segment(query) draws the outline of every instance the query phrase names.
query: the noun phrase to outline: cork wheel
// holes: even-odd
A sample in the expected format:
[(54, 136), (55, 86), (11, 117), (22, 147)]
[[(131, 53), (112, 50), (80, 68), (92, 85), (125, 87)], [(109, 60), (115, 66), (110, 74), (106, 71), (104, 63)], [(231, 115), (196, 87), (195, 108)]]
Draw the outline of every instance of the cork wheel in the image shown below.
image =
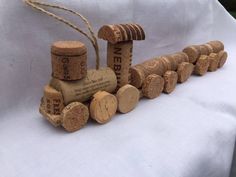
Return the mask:
[(92, 97), (94, 97), (90, 105), (90, 110), (91, 118), (95, 120), (97, 122), (101, 124), (107, 123), (115, 114), (117, 110), (117, 100), (115, 96), (107, 92), (103, 91), (99, 91)]
[(87, 123), (89, 116), (89, 114), (88, 107), (83, 104), (79, 102), (73, 102), (68, 105), (62, 110), (62, 125), (68, 132), (72, 132), (76, 131), (80, 129)]
[(140, 95), (140, 94), (139, 90), (135, 87), (131, 85), (128, 84), (122, 87), (118, 90), (116, 95), (118, 103), (118, 111), (122, 113), (127, 113), (131, 111), (135, 108), (138, 103)]
[(191, 75), (194, 69), (194, 65), (191, 63), (186, 62), (182, 62), (182, 63), (178, 65), (177, 73), (178, 75), (178, 82), (181, 83), (182, 83), (188, 80), (188, 79)]
[(164, 80), (161, 76), (154, 74), (152, 74), (148, 76), (145, 80), (143, 84), (142, 91), (144, 96), (150, 99), (152, 99), (158, 97), (160, 95), (164, 88)]

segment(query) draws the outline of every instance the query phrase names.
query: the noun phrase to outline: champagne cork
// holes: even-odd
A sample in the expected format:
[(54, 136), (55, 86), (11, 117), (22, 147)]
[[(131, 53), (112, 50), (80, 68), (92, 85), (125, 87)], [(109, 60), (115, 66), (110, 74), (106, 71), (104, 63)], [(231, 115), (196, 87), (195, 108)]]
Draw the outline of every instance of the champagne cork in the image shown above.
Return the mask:
[(42, 97), (40, 107), (39, 106), (39, 111), (43, 117), (47, 119), (53, 126), (57, 127), (61, 125), (62, 118), (61, 115), (48, 114), (45, 109), (44, 97), (43, 99)]
[(77, 81), (64, 81), (57, 79), (53, 78), (50, 82), (50, 86), (61, 92), (63, 96), (64, 100), (64, 104), (66, 105), (74, 101), (84, 102), (87, 101), (92, 98), (92, 97), (96, 92), (101, 91), (106, 91), (110, 93), (114, 92), (117, 86), (117, 81), (116, 76), (113, 70), (108, 67), (106, 68), (102, 68), (98, 70), (88, 70), (87, 74), (85, 78)]
[(45, 109), (46, 113), (54, 115), (60, 115), (62, 110), (64, 107), (63, 99), (62, 94), (50, 86), (48, 85), (47, 84), (44, 88), (44, 95), (43, 100), (44, 98)]
[(209, 65), (210, 63), (208, 57), (209, 56), (203, 55), (202, 54), (196, 63), (194, 70), (194, 73), (201, 76), (205, 74), (208, 70)]
[(219, 61), (218, 67), (220, 68), (224, 65), (226, 61), (228, 56), (227, 52), (226, 52), (222, 50), (223, 51), (221, 51), (218, 53)]
[(209, 64), (208, 71), (211, 71), (212, 72), (217, 70), (218, 68), (219, 63), (219, 59), (218, 54), (214, 53), (211, 53), (208, 58), (209, 58)]
[(194, 65), (192, 63), (184, 62), (180, 64), (179, 63), (177, 71), (178, 77), (178, 83), (182, 83), (188, 80), (188, 79), (191, 75), (192, 74), (194, 69)]
[(178, 75), (177, 72), (173, 71), (166, 71), (164, 75), (163, 74), (164, 82), (164, 90), (163, 90), (164, 92), (169, 94), (170, 93), (175, 89), (178, 79)]
[(132, 55), (133, 41), (129, 41), (125, 42), (121, 42), (114, 44), (108, 42), (107, 53), (107, 64), (115, 73), (117, 77), (117, 84), (118, 88), (122, 87), (124, 85), (129, 84), (131, 79), (130, 68), (132, 61)]
[(131, 85), (135, 86), (136, 88), (140, 88), (142, 85), (145, 79), (145, 74), (142, 72), (144, 71), (136, 67), (132, 67), (130, 68), (131, 76)]
[(164, 88), (164, 80), (161, 76), (154, 74), (152, 74), (148, 76), (145, 80), (143, 84), (142, 91), (144, 96), (150, 99), (152, 99), (158, 97), (160, 95)]
[(195, 63), (200, 56), (200, 54), (199, 47), (195, 45), (191, 45), (193, 46), (189, 46), (183, 49), (183, 52), (187, 54), (189, 59), (190, 64), (191, 63)]
[(98, 33), (98, 37), (107, 41), (113, 44), (124, 41), (139, 40), (144, 40), (145, 38), (145, 34), (143, 29), (140, 25), (131, 23), (133, 24), (121, 24), (105, 25), (101, 27)]
[(115, 96), (107, 92), (103, 91), (99, 91), (92, 97), (94, 97), (90, 104), (90, 112), (91, 118), (98, 122), (98, 123), (102, 124), (106, 123), (111, 120), (111, 119), (115, 114), (117, 110), (117, 100)]
[(116, 95), (118, 103), (118, 111), (122, 113), (127, 113), (133, 110), (137, 105), (139, 101), (140, 95), (140, 94), (139, 90), (135, 87), (131, 85), (128, 84), (122, 87), (118, 90)]
[(215, 40), (217, 41), (211, 41), (206, 44), (208, 44), (212, 46), (214, 54), (215, 53), (217, 53), (221, 51), (222, 50), (224, 50), (224, 45), (221, 41)]
[(52, 76), (58, 79), (65, 80), (77, 80), (81, 79), (85, 77), (87, 72), (87, 50), (84, 44), (78, 41), (58, 41), (53, 44), (51, 48), (52, 68)]
[(65, 107), (62, 112), (62, 125), (68, 132), (72, 132), (76, 131), (80, 129), (87, 123), (89, 116), (89, 114), (88, 107), (83, 104), (79, 102), (72, 102)]

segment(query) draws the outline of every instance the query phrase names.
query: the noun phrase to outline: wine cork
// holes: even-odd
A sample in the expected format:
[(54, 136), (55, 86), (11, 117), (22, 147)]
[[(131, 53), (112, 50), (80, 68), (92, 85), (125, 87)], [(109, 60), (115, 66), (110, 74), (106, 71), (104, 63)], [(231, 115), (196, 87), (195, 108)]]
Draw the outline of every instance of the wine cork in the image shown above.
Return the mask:
[(208, 70), (209, 65), (210, 63), (208, 57), (209, 56), (203, 55), (202, 54), (196, 63), (194, 70), (194, 73), (201, 76), (205, 74)]
[(62, 125), (68, 132), (72, 132), (76, 131), (80, 129), (87, 123), (89, 116), (89, 114), (88, 107), (83, 104), (79, 102), (72, 102), (65, 107), (62, 112)]
[(161, 73), (157, 73), (163, 75), (163, 71), (164, 73), (165, 71), (173, 69), (173, 67), (171, 59), (172, 59), (171, 56), (161, 56), (159, 59), (162, 64), (163, 68), (164, 69), (159, 72)]
[(131, 85), (128, 84), (122, 87), (118, 90), (116, 95), (118, 103), (118, 111), (122, 113), (127, 113), (133, 110), (137, 105), (140, 97), (140, 93), (138, 89), (135, 87)]
[(178, 75), (177, 72), (173, 71), (168, 71), (163, 75), (164, 83), (164, 90), (163, 90), (164, 92), (169, 94), (170, 93), (175, 89), (178, 79)]
[(207, 48), (208, 52), (207, 51), (208, 54), (206, 55), (209, 55), (214, 52), (213, 49), (213, 47), (209, 44), (203, 44), (204, 47)]
[(44, 98), (45, 109), (46, 113), (54, 115), (60, 115), (62, 110), (64, 107), (63, 99), (62, 94), (50, 86), (48, 85), (47, 84), (44, 88), (44, 95), (43, 100)]
[(131, 78), (130, 69), (132, 61), (132, 55), (133, 43), (132, 41), (129, 41), (125, 42), (121, 42), (114, 44), (108, 42), (107, 53), (107, 63), (108, 67), (112, 68), (112, 69), (115, 73), (117, 77), (117, 84), (118, 88), (122, 87), (122, 86), (130, 83)]
[(200, 54), (199, 47), (195, 45), (195, 46), (193, 45), (191, 46), (189, 46), (183, 49), (183, 52), (187, 54), (189, 59), (190, 64), (191, 63), (195, 63), (200, 56)]
[(109, 121), (115, 114), (117, 110), (117, 100), (115, 96), (107, 92), (103, 91), (99, 91), (92, 97), (94, 97), (90, 104), (90, 112), (91, 118), (97, 121), (98, 123), (103, 124)]
[(145, 79), (145, 74), (142, 72), (144, 71), (136, 67), (132, 67), (130, 68), (131, 76), (131, 85), (135, 86), (136, 88), (140, 88), (142, 85)]
[(40, 108), (39, 106), (39, 111), (43, 117), (47, 119), (53, 126), (57, 127), (61, 125), (62, 118), (61, 115), (48, 114), (45, 109), (45, 105), (44, 98), (42, 98), (41, 101)]
[(177, 71), (178, 79), (178, 83), (182, 83), (188, 80), (188, 79), (191, 75), (192, 74), (194, 69), (194, 65), (192, 63), (184, 62), (180, 64), (179, 63)]
[(209, 58), (209, 64), (208, 71), (211, 71), (212, 72), (217, 70), (218, 68), (219, 62), (219, 58), (218, 54), (214, 53), (211, 53), (208, 58)]
[(160, 95), (164, 88), (164, 80), (161, 76), (154, 74), (152, 74), (148, 76), (145, 80), (142, 87), (142, 91), (144, 96), (150, 99), (152, 99), (158, 97)]
[(200, 55), (209, 55), (209, 48), (205, 45), (199, 45)]
[(221, 41), (215, 40), (217, 41), (211, 41), (206, 44), (208, 44), (212, 46), (214, 54), (215, 53), (217, 53), (221, 51), (222, 50), (224, 50), (224, 45)]
[(227, 52), (222, 50), (223, 51), (221, 51), (218, 53), (219, 61), (218, 67), (220, 68), (224, 65), (226, 61), (228, 56)]
[(74, 101), (84, 102), (87, 101), (92, 98), (92, 97), (96, 92), (101, 91), (106, 91), (110, 93), (114, 92), (117, 86), (117, 81), (116, 76), (113, 70), (108, 67), (106, 68), (102, 68), (98, 70), (88, 70), (87, 74), (85, 78), (77, 81), (64, 81), (57, 79), (53, 78), (50, 82), (51, 87), (52, 87), (61, 92), (63, 96), (64, 100), (64, 104), (66, 105)]
[(65, 80), (77, 80), (81, 79), (85, 77), (87, 72), (87, 50), (84, 44), (78, 41), (58, 41), (53, 44), (51, 48), (52, 68), (52, 76), (58, 79)]
[(143, 29), (140, 25), (131, 23), (133, 24), (121, 24), (105, 25), (100, 28), (98, 33), (98, 37), (105, 40), (113, 44), (124, 41), (139, 40), (144, 40), (145, 38), (145, 34)]

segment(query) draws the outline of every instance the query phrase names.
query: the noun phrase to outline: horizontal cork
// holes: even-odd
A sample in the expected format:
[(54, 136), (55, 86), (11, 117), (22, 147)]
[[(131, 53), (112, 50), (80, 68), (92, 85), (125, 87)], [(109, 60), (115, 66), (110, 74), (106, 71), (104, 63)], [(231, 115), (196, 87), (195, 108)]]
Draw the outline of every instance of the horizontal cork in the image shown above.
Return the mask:
[(183, 49), (183, 52), (187, 54), (189, 59), (190, 64), (191, 63), (195, 63), (200, 56), (201, 52), (200, 54), (200, 50), (199, 46), (193, 45), (191, 46), (189, 46)]
[(81, 79), (85, 77), (87, 72), (87, 50), (84, 44), (78, 41), (58, 41), (53, 44), (51, 48), (52, 71), (52, 76), (59, 79), (64, 80), (77, 80)]
[(219, 62), (219, 58), (218, 54), (214, 53), (211, 53), (208, 58), (209, 58), (209, 64), (208, 71), (212, 72), (217, 70), (218, 68)]
[(153, 99), (159, 96), (162, 92), (164, 88), (164, 80), (161, 76), (154, 74), (152, 74), (148, 76), (145, 80), (142, 87), (142, 92), (145, 97), (151, 99)]
[(164, 75), (163, 74), (164, 84), (164, 88), (163, 92), (167, 93), (168, 94), (174, 91), (175, 88), (177, 84), (178, 79), (178, 75), (177, 72), (173, 71), (166, 71)]
[(117, 99), (118, 103), (118, 111), (122, 113), (127, 113), (133, 110), (137, 105), (139, 101), (140, 95), (140, 94), (139, 90), (135, 87), (131, 85), (127, 84), (119, 89), (116, 94)]
[(140, 25), (132, 23), (130, 24), (119, 24), (105, 25), (100, 28), (98, 34), (98, 38), (100, 38), (108, 41), (109, 42), (114, 44), (120, 42), (124, 41), (139, 40), (145, 40), (145, 34), (143, 29)]
[(208, 56), (204, 55), (201, 55), (197, 62), (196, 63), (194, 70), (194, 73), (197, 75), (203, 76), (208, 70), (209, 64), (210, 64)]
[(116, 76), (114, 72), (111, 68), (107, 67), (106, 68), (102, 68), (98, 70), (92, 69), (93, 70), (88, 70), (88, 72), (85, 78), (77, 81), (64, 81), (57, 79), (53, 78), (50, 82), (50, 86), (61, 92), (63, 96), (64, 100), (64, 104), (66, 105), (70, 103), (75, 101), (82, 102), (89, 101), (87, 100), (91, 99), (94, 94), (99, 91), (106, 91), (110, 93), (114, 92), (117, 86), (117, 81)]
[(220, 68), (223, 67), (223, 66), (226, 62), (228, 55), (226, 51), (221, 51), (218, 53), (219, 61), (218, 67)]
[(107, 92), (103, 91), (99, 91), (94, 95), (92, 100), (90, 104), (90, 114), (92, 119), (101, 124), (108, 123), (115, 114), (117, 110), (117, 98), (113, 95)]
[(107, 66), (111, 68), (115, 73), (117, 77), (117, 84), (118, 88), (130, 83), (131, 79), (130, 69), (132, 62), (132, 57), (133, 41), (124, 41), (126, 42), (121, 42), (114, 44), (108, 42), (107, 51)]
[(79, 102), (72, 102), (63, 109), (62, 114), (62, 126), (69, 132), (73, 132), (78, 130), (82, 128), (87, 123), (89, 116), (89, 112), (88, 107), (83, 104)]
[(39, 111), (43, 117), (47, 119), (53, 126), (57, 127), (61, 125), (62, 119), (61, 115), (56, 115), (47, 113), (45, 109), (45, 105), (44, 98), (42, 98), (41, 101), (40, 108), (39, 106)]
[(192, 63), (184, 62), (180, 64), (179, 63), (177, 71), (178, 77), (178, 83), (182, 83), (188, 80), (188, 79), (191, 75), (192, 74), (194, 69), (194, 65)]
[(47, 84), (44, 88), (44, 92), (43, 101), (44, 101), (45, 109), (46, 113), (53, 115), (60, 115), (63, 108), (64, 108), (63, 97), (61, 93), (62, 92), (60, 92), (48, 85)]
[(224, 46), (223, 42), (222, 42), (218, 40), (214, 40), (216, 41), (211, 41), (206, 44), (208, 44), (213, 48), (213, 52), (216, 53), (220, 52), (220, 51), (224, 50)]
[(207, 55), (209, 55), (214, 52), (213, 47), (209, 44), (205, 44), (201, 45), (204, 46), (207, 50), (207, 52), (208, 50)]

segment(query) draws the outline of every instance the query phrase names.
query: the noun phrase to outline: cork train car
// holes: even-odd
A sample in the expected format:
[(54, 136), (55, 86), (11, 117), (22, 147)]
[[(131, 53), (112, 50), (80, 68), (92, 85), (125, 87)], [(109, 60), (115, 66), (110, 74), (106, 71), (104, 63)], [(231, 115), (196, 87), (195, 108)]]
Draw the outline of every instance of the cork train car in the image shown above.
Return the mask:
[(101, 27), (98, 33), (98, 37), (107, 41), (107, 67), (87, 70), (87, 50), (83, 43), (76, 41), (59, 41), (54, 43), (51, 48), (52, 64), (52, 78), (48, 85), (44, 86), (44, 94), (41, 100), (39, 111), (47, 120), (55, 126), (63, 126), (67, 131), (72, 132), (81, 129), (87, 122), (90, 117), (100, 124), (108, 122), (118, 112), (123, 113), (127, 113), (133, 110), (136, 106), (141, 98), (144, 97), (151, 99), (158, 97), (163, 92), (169, 94), (174, 90), (177, 83), (183, 83), (190, 77), (192, 73), (203, 76), (207, 71), (214, 71), (223, 66), (227, 58), (227, 52), (225, 52), (223, 43), (219, 41), (211, 41), (205, 44), (188, 46), (183, 51), (168, 55), (156, 57), (139, 64), (132, 66), (132, 62), (133, 40), (145, 40), (145, 33), (142, 27), (137, 24), (117, 24), (113, 25), (105, 25)]

